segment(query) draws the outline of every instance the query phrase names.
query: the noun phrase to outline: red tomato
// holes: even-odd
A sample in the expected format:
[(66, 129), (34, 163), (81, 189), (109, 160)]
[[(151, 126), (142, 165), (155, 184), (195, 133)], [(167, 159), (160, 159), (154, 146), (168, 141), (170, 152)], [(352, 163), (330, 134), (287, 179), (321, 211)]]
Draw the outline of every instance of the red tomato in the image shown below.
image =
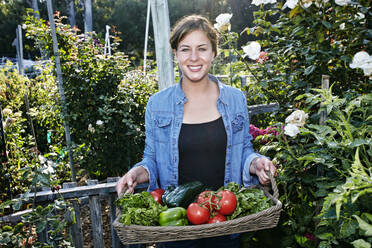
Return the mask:
[(159, 188), (157, 189), (156, 189), (150, 193), (156, 201), (160, 203), (161, 205), (162, 203), (162, 196), (164, 192), (164, 190), (160, 188)]
[(228, 215), (232, 214), (235, 210), (237, 204), (237, 200), (235, 194), (228, 190), (223, 190), (219, 192), (218, 191), (218, 195), (222, 197), (221, 198), (218, 203), (218, 208), (219, 206), (218, 213), (219, 213), (223, 215)]
[(226, 221), (226, 217), (223, 215), (218, 213), (218, 214), (214, 216), (208, 220), (208, 224), (214, 223), (218, 223), (221, 222)]
[(192, 203), (188, 206), (187, 211), (187, 215), (188, 219), (192, 224), (197, 225), (207, 223), (207, 222), (209, 218), (209, 210), (206, 208), (201, 206), (197, 203)]
[(216, 209), (217, 207), (218, 199), (214, 191), (206, 190), (199, 194), (197, 199), (197, 203), (204, 206), (209, 210), (211, 211)]

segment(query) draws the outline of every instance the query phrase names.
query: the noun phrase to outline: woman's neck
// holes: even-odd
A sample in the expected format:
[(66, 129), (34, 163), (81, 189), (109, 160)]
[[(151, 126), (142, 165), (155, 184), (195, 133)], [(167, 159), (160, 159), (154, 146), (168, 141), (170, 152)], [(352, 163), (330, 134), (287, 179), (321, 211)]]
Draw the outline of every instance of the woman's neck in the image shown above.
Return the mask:
[(200, 97), (204, 96), (211, 93), (215, 92), (216, 88), (216, 84), (214, 82), (210, 81), (208, 77), (206, 77), (206, 79), (202, 81), (200, 81), (196, 83), (188, 81), (184, 79), (182, 81), (181, 86), (183, 91), (187, 98)]

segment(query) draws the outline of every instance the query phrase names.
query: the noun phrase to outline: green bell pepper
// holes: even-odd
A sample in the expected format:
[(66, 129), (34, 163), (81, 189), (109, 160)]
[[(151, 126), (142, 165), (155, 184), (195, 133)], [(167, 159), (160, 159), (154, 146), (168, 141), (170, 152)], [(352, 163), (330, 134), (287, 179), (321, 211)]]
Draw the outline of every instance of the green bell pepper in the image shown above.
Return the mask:
[(169, 210), (164, 211), (159, 214), (159, 222), (160, 226), (183, 226), (188, 225), (187, 212), (185, 208), (179, 207), (176, 207), (172, 208), (167, 209)]

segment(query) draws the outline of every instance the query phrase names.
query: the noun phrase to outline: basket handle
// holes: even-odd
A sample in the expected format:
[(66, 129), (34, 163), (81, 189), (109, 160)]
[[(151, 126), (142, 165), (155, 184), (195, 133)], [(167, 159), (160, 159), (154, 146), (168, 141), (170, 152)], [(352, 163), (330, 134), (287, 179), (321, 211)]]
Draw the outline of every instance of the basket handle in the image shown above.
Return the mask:
[(275, 178), (270, 171), (271, 170), (265, 170), (265, 171), (269, 177), (271, 182), (271, 185), (273, 190), (273, 194), (274, 198), (279, 199), (279, 194)]

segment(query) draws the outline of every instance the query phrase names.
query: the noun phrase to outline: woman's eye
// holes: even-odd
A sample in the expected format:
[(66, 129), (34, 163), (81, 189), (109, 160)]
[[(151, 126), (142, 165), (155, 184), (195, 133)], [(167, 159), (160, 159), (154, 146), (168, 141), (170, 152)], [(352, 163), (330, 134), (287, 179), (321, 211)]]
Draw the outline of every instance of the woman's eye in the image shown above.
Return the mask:
[(188, 48), (184, 48), (180, 50), (182, 51), (180, 52), (186, 52), (190, 50)]
[(201, 48), (198, 50), (202, 51), (206, 51), (208, 49), (204, 48)]

